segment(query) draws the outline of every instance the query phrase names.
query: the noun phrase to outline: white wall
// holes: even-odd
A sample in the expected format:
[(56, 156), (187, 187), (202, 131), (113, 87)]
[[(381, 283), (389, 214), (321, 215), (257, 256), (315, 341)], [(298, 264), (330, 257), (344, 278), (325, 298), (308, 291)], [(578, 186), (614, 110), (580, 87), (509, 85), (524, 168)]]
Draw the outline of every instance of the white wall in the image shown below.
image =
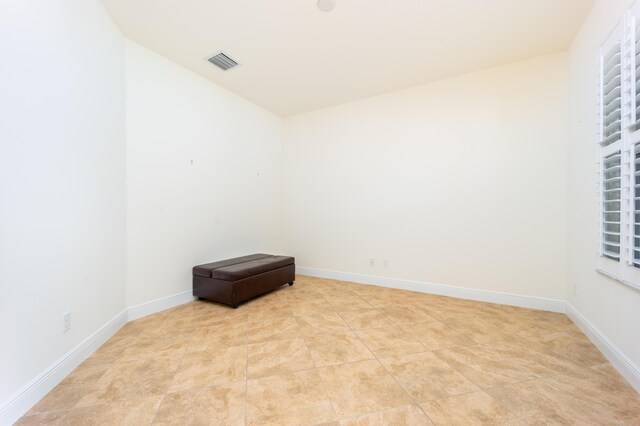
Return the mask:
[[(141, 46), (124, 40), (98, 2), (83, 0), (4, 0), (0, 31), (0, 343), (0, 404), (125, 308), (191, 289), (191, 267), (197, 263), (254, 252), (284, 252), (297, 256), (298, 265), (557, 299), (568, 299), (571, 305), (638, 366), (640, 360), (638, 333), (640, 294), (595, 272), (597, 209), (595, 186), (597, 49), (629, 0), (599, 0), (567, 55), (559, 54), (513, 64), (288, 118), (284, 120), (185, 70)], [(63, 312), (72, 311), (73, 325), (68, 333), (61, 332)]]
[[(125, 308), (125, 132), (123, 38), (99, 2), (84, 0), (3, 0), (0, 16), (0, 378), (0, 405), (64, 354), (97, 330)], [(64, 311), (72, 312), (72, 329), (62, 333)]]
[[(301, 266), (397, 278), (563, 300), (566, 292), (566, 181), (567, 97), (568, 73), (565, 53), (512, 64), (285, 119), (284, 202), (285, 246)], [(369, 267), (369, 258), (376, 258), (376, 267)], [(385, 258), (390, 266), (382, 266)]]
[(599, 0), (595, 5), (570, 49), (570, 118), (568, 200), (568, 239), (569, 243), (568, 276), (568, 302), (629, 358), (640, 372), (640, 293), (596, 272), (596, 255), (598, 248), (598, 206), (596, 185), (598, 153), (597, 126), (598, 109), (597, 86), (599, 75), (598, 55), (600, 46), (622, 15), (624, 10), (631, 2), (627, 0)]
[(280, 118), (182, 68), (135, 43), (126, 42), (127, 129), (127, 236), (128, 256), (127, 279), (127, 304), (131, 306), (191, 289), (191, 268), (197, 264), (255, 252), (279, 252), (281, 213), (281, 142), (282, 122)]

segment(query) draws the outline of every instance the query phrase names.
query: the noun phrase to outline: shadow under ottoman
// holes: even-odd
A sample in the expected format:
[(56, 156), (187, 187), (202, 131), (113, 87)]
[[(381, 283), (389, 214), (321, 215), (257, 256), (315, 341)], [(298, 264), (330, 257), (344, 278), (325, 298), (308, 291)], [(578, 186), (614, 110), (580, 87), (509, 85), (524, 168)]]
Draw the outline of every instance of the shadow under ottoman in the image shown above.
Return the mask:
[(255, 254), (196, 266), (193, 269), (193, 295), (197, 297), (211, 300), (231, 305), (233, 308), (237, 308), (238, 304), (259, 295), (270, 291), (284, 284), (293, 285), (295, 278), (295, 258), (287, 256), (279, 256), (264, 254)]

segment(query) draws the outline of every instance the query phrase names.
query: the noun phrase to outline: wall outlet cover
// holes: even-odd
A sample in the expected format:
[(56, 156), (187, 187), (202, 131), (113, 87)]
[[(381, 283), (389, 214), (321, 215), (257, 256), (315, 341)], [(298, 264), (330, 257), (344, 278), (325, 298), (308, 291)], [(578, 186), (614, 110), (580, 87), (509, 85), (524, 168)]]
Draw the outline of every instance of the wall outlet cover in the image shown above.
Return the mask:
[(69, 312), (67, 312), (63, 314), (63, 332), (70, 330), (71, 326), (71, 313)]

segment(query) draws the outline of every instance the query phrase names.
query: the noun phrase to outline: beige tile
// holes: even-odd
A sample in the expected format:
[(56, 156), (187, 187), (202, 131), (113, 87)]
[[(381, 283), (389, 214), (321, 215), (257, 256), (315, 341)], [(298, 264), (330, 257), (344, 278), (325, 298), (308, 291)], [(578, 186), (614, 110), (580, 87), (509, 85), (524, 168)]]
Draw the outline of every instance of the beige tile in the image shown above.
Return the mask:
[(623, 421), (623, 424), (628, 425), (640, 425), (640, 413), (636, 411), (628, 413), (629, 414), (625, 416), (619, 417), (619, 419)]
[(522, 312), (521, 308), (505, 305), (483, 302), (471, 301), (458, 301), (457, 304), (462, 308), (466, 307), (474, 314), (481, 318), (490, 319), (495, 319), (502, 323), (505, 319), (509, 318), (513, 320), (519, 318), (517, 313)]
[(509, 411), (490, 396), (484, 392), (477, 392), (429, 402), (419, 404), (424, 411), (436, 425), (458, 425), (462, 426), (483, 425), (526, 425), (517, 416)]
[(248, 318), (249, 325), (259, 325), (260, 320), (267, 320), (284, 319), (293, 316), (292, 306), (287, 303), (285, 305), (281, 302), (276, 303), (264, 304), (252, 309), (252, 314)]
[(513, 385), (486, 390), (490, 395), (502, 405), (530, 424), (559, 424), (570, 425), (574, 424), (589, 425), (605, 425), (622, 424), (611, 409), (598, 403), (591, 403), (571, 396), (558, 387), (552, 385), (543, 380), (539, 379)]
[(479, 345), (433, 351), (436, 355), (481, 388), (487, 388), (520, 382), (539, 377), (529, 368), (529, 364), (524, 357), (527, 356), (522, 351), (509, 353), (502, 352), (489, 345)]
[(396, 290), (377, 287), (379, 288), (375, 288), (356, 290), (355, 292), (368, 303), (372, 306), (377, 308), (390, 306), (395, 305), (399, 302), (393, 299), (393, 295)]
[(250, 306), (253, 311), (260, 309), (264, 307), (279, 307), (287, 305), (281, 302), (287, 297), (287, 291), (272, 291), (259, 296), (250, 300), (246, 302), (240, 306), (246, 307)]
[[(311, 314), (320, 314), (324, 313), (327, 314), (331, 314), (335, 313), (335, 309), (330, 304), (326, 303), (317, 303), (313, 303), (301, 304), (297, 304), (296, 306), (292, 306), (291, 311), (293, 316), (297, 318), (299, 316)], [(303, 332), (303, 330), (300, 331)]]
[(351, 294), (346, 294), (343, 292), (338, 292), (335, 294), (324, 294), (325, 299), (338, 311), (373, 308), (369, 303), (355, 293)]
[(214, 309), (218, 306), (224, 306), (202, 299), (197, 299), (190, 302), (168, 309), (162, 312), (167, 316), (173, 316), (171, 315), (183, 316), (193, 314), (202, 314), (209, 310), (210, 308)]
[(474, 311), (466, 307), (462, 308), (454, 305), (449, 302), (441, 303), (429, 306), (429, 315), (438, 321), (448, 326), (453, 323), (460, 321), (463, 322), (474, 315)]
[(319, 333), (340, 333), (350, 331), (348, 324), (344, 321), (342, 317), (335, 312), (306, 312), (295, 316), (300, 332), (304, 335), (315, 335)]
[(562, 331), (536, 336), (529, 336), (517, 341), (516, 343), (531, 350), (564, 357), (578, 363), (588, 367), (597, 366), (608, 363), (606, 359), (598, 350), (582, 333)]
[(212, 325), (207, 325), (199, 328), (194, 332), (193, 336), (188, 345), (187, 352), (196, 352), (243, 345), (247, 343), (247, 326), (246, 322), (232, 320), (220, 322)]
[(611, 364), (607, 363), (588, 368), (586, 371), (591, 371), (595, 372), (598, 378), (603, 381), (608, 382), (617, 387), (626, 390), (634, 390), (631, 386), (615, 368)]
[[(477, 362), (485, 366), (487, 372), (491, 373), (492, 369), (491, 362), (492, 359), (506, 368), (516, 368), (529, 376), (528, 379), (532, 379), (538, 377), (567, 373), (576, 374), (588, 368), (569, 359), (550, 352), (546, 353), (533, 350), (534, 344), (529, 345), (518, 343), (504, 343), (500, 342), (498, 343), (470, 347), (469, 351), (474, 351), (478, 353)], [(522, 380), (515, 380), (514, 382), (526, 380), (527, 378), (521, 378)], [(464, 348), (455, 348), (452, 350), (461, 350)], [(441, 354), (441, 351), (436, 351), (437, 354)]]
[(333, 285), (329, 282), (325, 282), (323, 285), (318, 287), (318, 292), (323, 295), (325, 299), (330, 298), (338, 298), (342, 297), (346, 298), (350, 298), (358, 296), (358, 294), (350, 289), (344, 284), (340, 284), (335, 281)]
[(78, 407), (102, 404), (115, 402), (120, 400), (137, 399), (165, 394), (180, 362), (180, 358), (157, 358), (115, 363), (95, 384), (95, 388), (84, 395), (78, 403)]
[(303, 338), (297, 338), (256, 343), (248, 346), (247, 378), (255, 378), (308, 369), (315, 367)]
[(538, 376), (546, 376), (560, 374), (573, 373), (587, 370), (586, 366), (579, 364), (573, 360), (556, 354), (552, 352), (543, 353), (533, 349), (535, 345), (523, 346), (525, 345), (499, 343), (494, 345), (493, 349), (509, 359), (518, 360), (523, 366), (522, 368)]
[(290, 339), (302, 336), (301, 335), (300, 330), (294, 317), (290, 316), (291, 317), (279, 318), (267, 321), (265, 318), (255, 318), (255, 323), (249, 325), (247, 332), (247, 339), (248, 343), (255, 343), (265, 341), (283, 339)]
[(276, 315), (280, 315), (283, 309), (288, 310), (290, 309), (290, 305), (287, 291), (278, 291), (265, 294), (251, 300), (245, 304), (246, 307), (250, 307), (251, 311), (247, 318), (250, 321), (259, 319), (253, 314), (259, 312), (265, 315), (272, 313)]
[(247, 425), (275, 424), (280, 425), (312, 425), (337, 420), (317, 371), (313, 370), (308, 370), (294, 373), (290, 373), (250, 380), (247, 383)]
[(418, 307), (408, 305), (396, 305), (383, 308), (384, 312), (394, 323), (399, 324), (421, 323), (428, 322), (433, 322), (434, 318), (429, 315), (426, 310)]
[(178, 337), (184, 339), (190, 336), (200, 324), (198, 320), (197, 315), (193, 314), (182, 316), (165, 314), (162, 318), (155, 323), (153, 327), (146, 327), (139, 333), (139, 337), (144, 340), (157, 339), (174, 339)]
[(298, 303), (305, 304), (317, 304), (321, 303), (325, 305), (329, 305), (327, 301), (321, 293), (315, 291), (303, 290), (299, 288), (292, 287), (291, 291), (288, 292), (285, 299), (289, 305), (294, 305)]
[(471, 338), (450, 328), (439, 322), (430, 322), (426, 323), (405, 324), (402, 327), (408, 334), (431, 350), (437, 350), (441, 349), (465, 346), (474, 345), (475, 343)]
[(426, 310), (431, 317), (431, 308), (433, 305), (442, 303), (442, 299), (447, 299), (443, 296), (425, 293), (419, 292), (411, 292), (411, 296), (405, 299), (404, 303), (410, 304), (421, 309)]
[(412, 353), (416, 353), (423, 352), (427, 350), (425, 346), (418, 342), (399, 326), (393, 326), (391, 327), (364, 329), (356, 331), (357, 334), (371, 351), (378, 357), (386, 357)]
[(75, 425), (79, 426), (90, 425), (129, 425), (133, 426), (148, 425), (150, 426), (162, 399), (162, 395), (143, 399), (122, 401), (108, 404), (75, 408), (68, 413), (61, 421), (60, 425)]
[(395, 299), (406, 301), (407, 303), (411, 303), (412, 302), (418, 298), (424, 295), (424, 293), (408, 290), (399, 289), (395, 289), (393, 296)]
[(44, 425), (51, 426), (55, 426), (60, 425), (63, 418), (68, 413), (67, 409), (62, 411), (50, 411), (48, 412), (30, 415), (28, 414), (18, 420), (13, 426), (40, 426)]
[(428, 417), (424, 414), (422, 410), (414, 405), (390, 409), (370, 414), (366, 414), (352, 419), (344, 420), (340, 422), (340, 426), (391, 426), (422, 425), (427, 426), (433, 424)]
[(591, 368), (577, 369), (549, 375), (545, 375), (544, 380), (559, 389), (564, 393), (591, 403), (605, 405), (608, 411), (623, 420), (627, 421), (636, 417), (640, 414), (640, 395), (611, 367), (601, 367), (597, 368)]
[(551, 324), (539, 323), (532, 319), (526, 319), (515, 318), (508, 316), (501, 318), (492, 318), (488, 321), (500, 321), (503, 329), (511, 333), (514, 337), (525, 338), (536, 338), (555, 333), (572, 333), (575, 328), (574, 324), (568, 327), (555, 327)]
[(106, 342), (91, 355), (85, 362), (87, 364), (101, 364), (112, 363), (118, 360), (122, 353), (138, 339), (139, 332), (132, 334), (117, 334)]
[(608, 364), (604, 364), (591, 367), (588, 368), (587, 371), (594, 371), (603, 377), (608, 377), (612, 380), (616, 382), (620, 380), (625, 383), (626, 383), (622, 376), (611, 364), (607, 363)]
[(154, 420), (154, 425), (245, 425), (245, 381), (236, 382), (217, 385), (210, 387), (166, 394)]
[(374, 359), (374, 356), (353, 331), (346, 331), (339, 333), (322, 333), (304, 336), (304, 338), (313, 360), (317, 367), (321, 367), (351, 362)]
[(479, 344), (506, 342), (514, 341), (514, 337), (513, 332), (507, 329), (504, 322), (496, 323), (472, 314), (466, 314), (453, 319), (439, 319), (447, 326), (452, 328), (460, 333), (469, 337)]
[(339, 424), (328, 398), (333, 398), (344, 424), (425, 424), (426, 417), (412, 403), (419, 400), (438, 424), (509, 424), (527, 420), (532, 423), (563, 424), (640, 424), (640, 397), (565, 315), (541, 311), (298, 275), (295, 287), (286, 287), (241, 305), (238, 309), (207, 301), (196, 301), (128, 323), (37, 404), (18, 424), (147, 424), (159, 398), (164, 398), (155, 421), (166, 424), (245, 424), (246, 375), (263, 377), (248, 380), (254, 396), (247, 422), (254, 424)]
[(64, 380), (62, 384), (81, 383), (90, 383), (95, 382), (110, 368), (112, 364), (95, 364), (85, 361), (85, 362), (72, 371)]
[(583, 335), (575, 324), (564, 314), (523, 308), (512, 308), (515, 310), (508, 315), (512, 323), (522, 328), (520, 334), (525, 335), (530, 334), (541, 335), (559, 332), (568, 332)]
[(411, 399), (377, 360), (370, 360), (321, 368), (317, 369), (327, 389), (337, 414), (341, 418), (347, 418), (367, 413), (410, 404)]
[(392, 326), (396, 324), (388, 317), (387, 317), (382, 309), (365, 309), (361, 310), (341, 311), (339, 314), (352, 329), (370, 328)]
[(177, 336), (169, 335), (171, 336), (153, 337), (142, 336), (124, 350), (120, 356), (118, 361), (127, 361), (146, 358), (169, 357), (180, 357), (184, 354), (191, 339), (191, 336), (183, 337), (179, 333)]
[(448, 364), (440, 359), (430, 352), (405, 355), (389, 358), (383, 358), (379, 360), (416, 402), (421, 402), (453, 396), (480, 390), (479, 388), (455, 370)]
[(62, 383), (57, 386), (44, 397), (30, 410), (28, 414), (33, 414), (51, 411), (59, 411), (69, 409), (73, 407), (89, 392), (93, 391), (95, 387), (95, 383), (72, 383), (66, 384)]
[(202, 313), (190, 315), (196, 320), (198, 326), (205, 326), (228, 322), (245, 323), (252, 310), (247, 304), (241, 305), (239, 308), (235, 309), (230, 306), (213, 302), (201, 301), (204, 305)]
[(375, 358), (371, 352), (355, 333), (351, 331), (340, 333), (328, 333), (305, 336), (304, 338), (312, 358), (317, 367), (325, 367), (331, 365), (343, 364), (348, 362), (363, 361)]
[(115, 337), (126, 336), (128, 337), (135, 336), (144, 331), (148, 332), (152, 330), (160, 329), (162, 322), (165, 317), (165, 312), (161, 312), (155, 314), (131, 321), (130, 321), (119, 331)]
[(393, 306), (397, 304), (397, 301), (384, 295), (361, 295), (362, 298), (370, 305), (375, 308), (384, 308), (389, 306)]
[(287, 296), (294, 295), (309, 295), (309, 297), (312, 297), (320, 295), (319, 291), (312, 285), (308, 283), (301, 281), (296, 281), (293, 286), (289, 287), (287, 291)]
[(169, 391), (174, 392), (196, 388), (208, 387), (217, 384), (242, 380), (246, 379), (247, 355), (247, 350), (246, 346), (223, 348), (216, 350), (211, 350), (199, 352), (191, 352), (184, 355), (170, 385)]

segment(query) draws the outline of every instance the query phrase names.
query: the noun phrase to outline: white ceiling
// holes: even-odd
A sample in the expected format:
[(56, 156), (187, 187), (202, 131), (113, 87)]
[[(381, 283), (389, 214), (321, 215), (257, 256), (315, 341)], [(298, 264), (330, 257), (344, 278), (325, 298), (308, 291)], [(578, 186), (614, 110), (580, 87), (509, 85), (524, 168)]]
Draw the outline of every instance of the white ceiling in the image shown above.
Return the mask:
[[(318, 11), (315, 0), (101, 0), (126, 36), (210, 80), (281, 116), (286, 116), (362, 98), (488, 67), (560, 51), (567, 48), (595, 0), (338, 0), (335, 10), (329, 13)], [(202, 59), (222, 49), (242, 65), (225, 73)]]

